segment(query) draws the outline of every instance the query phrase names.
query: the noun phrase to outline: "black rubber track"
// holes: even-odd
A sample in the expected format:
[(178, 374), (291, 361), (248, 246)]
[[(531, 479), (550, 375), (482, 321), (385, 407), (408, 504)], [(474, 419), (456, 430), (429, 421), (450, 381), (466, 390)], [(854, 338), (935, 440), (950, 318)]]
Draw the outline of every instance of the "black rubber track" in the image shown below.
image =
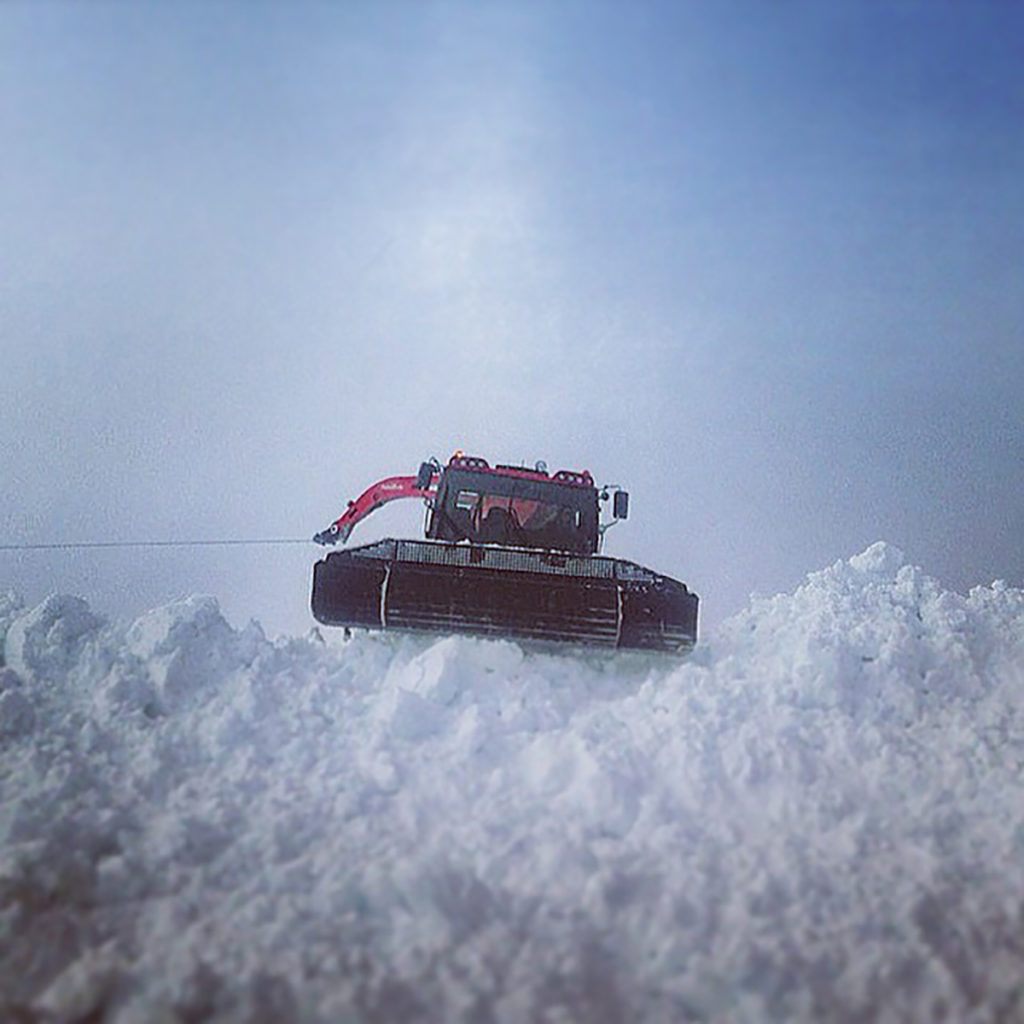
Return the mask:
[(522, 549), (425, 541), (386, 540), (361, 547), (333, 552), (313, 566), (312, 615), (324, 625), (512, 638), (595, 647), (685, 653), (696, 641), (698, 598), (680, 582), (624, 560)]

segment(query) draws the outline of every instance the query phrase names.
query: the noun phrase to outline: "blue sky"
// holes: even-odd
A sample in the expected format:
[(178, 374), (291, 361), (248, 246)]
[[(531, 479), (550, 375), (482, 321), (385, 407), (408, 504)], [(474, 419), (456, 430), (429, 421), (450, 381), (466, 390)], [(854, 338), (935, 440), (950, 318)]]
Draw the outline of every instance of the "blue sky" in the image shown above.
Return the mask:
[[(461, 447), (492, 459), (584, 468), (632, 489), (631, 520), (609, 535), (609, 551), (684, 578), (704, 597), (705, 622), (713, 624), (758, 594), (791, 588), (805, 573), (885, 538), (954, 588), (1003, 578), (1023, 584), (1024, 335), (1024, 74), (1019, 57), (1024, 15), (1015, 3), (757, 2), (701, 3), (3, 4), (0, 8), (0, 421), (0, 529), (4, 542), (312, 535), (369, 482)], [(0, 555), (0, 579), (35, 600), (51, 590), (75, 590), (116, 615), (197, 590), (217, 594), (234, 620), (257, 616), (271, 629), (303, 630), (312, 548)], [(390, 509), (362, 535), (419, 530), (420, 509)]]

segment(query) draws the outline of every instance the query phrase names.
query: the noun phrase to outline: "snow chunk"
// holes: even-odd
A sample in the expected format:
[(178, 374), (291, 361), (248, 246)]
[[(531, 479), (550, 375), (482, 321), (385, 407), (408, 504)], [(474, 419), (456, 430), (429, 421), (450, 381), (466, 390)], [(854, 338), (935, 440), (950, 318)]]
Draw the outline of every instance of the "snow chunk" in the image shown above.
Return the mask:
[(4, 662), (4, 648), (6, 633), (11, 623), (23, 610), (24, 602), (20, 596), (12, 590), (0, 591), (0, 667)]
[(102, 1011), (107, 997), (113, 988), (123, 965), (120, 957), (116, 951), (116, 944), (112, 941), (98, 949), (88, 949), (75, 961), (59, 974), (34, 1003), (34, 1009), (48, 1020), (80, 1021), (95, 1015), (97, 1011)]
[(26, 680), (38, 679), (55, 681), (63, 679), (78, 662), (85, 645), (101, 626), (103, 620), (94, 615), (82, 598), (65, 595), (52, 595), (31, 611), (15, 619), (7, 630), (4, 649), (4, 661)]
[(9, 678), (15, 675), (8, 670), (0, 670), (0, 739), (14, 739), (32, 732), (35, 722), (35, 710), (27, 697), (16, 689), (8, 688), (5, 684), (4, 673), (9, 672)]
[(879, 541), (869, 546), (865, 551), (849, 559), (849, 565), (858, 572), (865, 575), (892, 578), (905, 563), (905, 559), (902, 550), (883, 541)]
[(263, 638), (262, 632), (255, 624), (245, 634), (236, 634), (223, 617), (216, 599), (196, 596), (184, 599), (146, 614), (132, 624), (125, 636), (125, 649), (144, 663), (157, 696), (167, 708), (178, 707), (207, 688), (217, 686), (228, 674), (245, 667), (252, 661)]

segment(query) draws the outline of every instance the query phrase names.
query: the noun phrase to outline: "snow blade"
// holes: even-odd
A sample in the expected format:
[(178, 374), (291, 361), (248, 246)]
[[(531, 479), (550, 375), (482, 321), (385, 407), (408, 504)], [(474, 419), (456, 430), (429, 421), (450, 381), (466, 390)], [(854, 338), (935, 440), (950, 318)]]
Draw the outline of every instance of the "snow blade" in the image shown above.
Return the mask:
[(687, 653), (696, 641), (698, 598), (681, 583), (630, 562), (604, 557), (485, 545), (455, 544), (390, 539), (348, 550), (332, 552), (314, 566), (312, 604), (313, 617), (325, 625), (477, 635), (610, 648)]

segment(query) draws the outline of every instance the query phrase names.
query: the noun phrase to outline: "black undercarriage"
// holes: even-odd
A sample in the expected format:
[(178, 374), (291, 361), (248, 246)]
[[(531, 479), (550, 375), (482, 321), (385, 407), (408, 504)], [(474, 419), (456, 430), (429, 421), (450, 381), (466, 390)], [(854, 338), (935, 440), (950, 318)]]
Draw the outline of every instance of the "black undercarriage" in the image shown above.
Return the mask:
[(612, 649), (687, 653), (696, 641), (698, 599), (682, 583), (627, 561), (594, 555), (485, 544), (386, 539), (373, 544), (332, 552), (313, 566), (312, 615), (325, 625), (499, 637)]

